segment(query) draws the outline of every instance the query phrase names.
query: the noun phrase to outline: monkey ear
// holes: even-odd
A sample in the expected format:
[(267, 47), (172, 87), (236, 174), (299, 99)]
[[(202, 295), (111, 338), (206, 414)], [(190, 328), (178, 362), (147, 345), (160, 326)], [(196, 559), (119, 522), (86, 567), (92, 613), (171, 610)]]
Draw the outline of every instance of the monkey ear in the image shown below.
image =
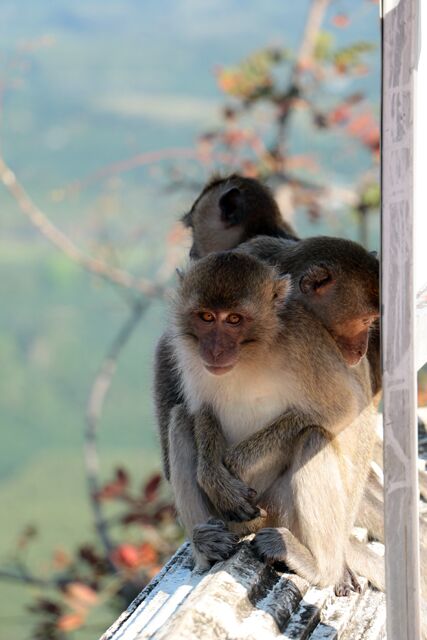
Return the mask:
[(176, 273), (181, 284), (184, 279), (184, 273), (181, 269), (177, 268), (176, 269)]
[(234, 226), (240, 223), (243, 219), (244, 207), (244, 199), (240, 189), (236, 187), (232, 187), (221, 196), (219, 200), (219, 205), (221, 212), (221, 220), (228, 226)]
[(191, 209), (190, 211), (183, 216), (182, 215), (181, 221), (186, 228), (192, 228), (193, 224), (193, 220), (192, 211)]
[(275, 303), (278, 308), (282, 307), (288, 298), (292, 288), (291, 277), (288, 273), (275, 278), (274, 283), (274, 288), (273, 299)]
[(302, 293), (310, 295), (322, 295), (328, 291), (335, 282), (332, 272), (326, 266), (320, 265), (311, 265), (309, 268), (300, 279), (299, 286)]

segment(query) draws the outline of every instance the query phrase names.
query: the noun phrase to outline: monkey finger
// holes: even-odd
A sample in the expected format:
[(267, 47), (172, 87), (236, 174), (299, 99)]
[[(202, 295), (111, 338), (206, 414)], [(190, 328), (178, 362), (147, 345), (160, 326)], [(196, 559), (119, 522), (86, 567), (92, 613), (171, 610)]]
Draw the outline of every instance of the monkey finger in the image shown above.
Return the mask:
[(223, 514), (226, 521), (236, 522), (240, 522), (249, 521), (259, 517), (260, 513), (258, 508), (248, 504), (246, 505), (241, 505), (229, 510), (225, 511)]
[(351, 584), (348, 583), (344, 581), (340, 581), (340, 582), (336, 584), (334, 588), (334, 592), (337, 597), (347, 597), (351, 595), (352, 589)]
[(256, 490), (252, 488), (248, 488), (248, 496), (250, 501), (255, 501), (255, 499), (257, 498), (257, 494), (258, 495)]
[(346, 566), (345, 571), (347, 578), (349, 581), (351, 585), (352, 590), (357, 593), (362, 593), (362, 587), (357, 576), (350, 568), (351, 567)]
[(193, 543), (199, 553), (203, 554), (209, 561), (215, 561), (227, 559), (234, 554), (237, 549), (239, 542), (239, 536), (227, 530), (223, 522), (217, 521), (211, 524), (197, 525), (193, 531)]

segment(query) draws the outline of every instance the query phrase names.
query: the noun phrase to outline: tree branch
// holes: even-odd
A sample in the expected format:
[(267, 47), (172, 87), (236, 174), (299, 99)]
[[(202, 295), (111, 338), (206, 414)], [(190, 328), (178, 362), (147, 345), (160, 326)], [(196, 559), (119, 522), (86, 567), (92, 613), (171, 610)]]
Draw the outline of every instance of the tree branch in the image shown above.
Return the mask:
[(91, 388), (87, 405), (85, 439), (84, 447), (86, 472), (90, 499), (95, 522), (95, 528), (108, 555), (115, 546), (109, 536), (108, 523), (103, 514), (101, 502), (97, 496), (100, 489), (99, 478), (99, 459), (97, 449), (97, 427), (117, 366), (117, 361), (122, 350), (126, 345), (144, 313), (148, 309), (150, 302), (146, 300), (141, 300), (134, 303), (130, 314), (114, 339), (101, 365)]
[(39, 586), (45, 588), (52, 587), (56, 587), (62, 584), (60, 580), (40, 578), (26, 571), (16, 571), (4, 569), (0, 569), (0, 580), (9, 580), (17, 582), (22, 582), (30, 586)]
[(316, 39), (320, 29), (327, 9), (331, 1), (332, 0), (313, 0), (310, 8), (305, 26), (301, 44), (298, 52), (296, 64), (297, 71), (302, 62), (311, 60), (316, 43)]
[(125, 288), (134, 290), (148, 297), (161, 297), (164, 292), (163, 288), (145, 279), (138, 278), (121, 269), (113, 267), (100, 260), (87, 255), (70, 240), (63, 232), (59, 230), (35, 204), (15, 176), (2, 157), (0, 157), (0, 179), (18, 205), (21, 211), (38, 231), (52, 244), (79, 265), (107, 281)]

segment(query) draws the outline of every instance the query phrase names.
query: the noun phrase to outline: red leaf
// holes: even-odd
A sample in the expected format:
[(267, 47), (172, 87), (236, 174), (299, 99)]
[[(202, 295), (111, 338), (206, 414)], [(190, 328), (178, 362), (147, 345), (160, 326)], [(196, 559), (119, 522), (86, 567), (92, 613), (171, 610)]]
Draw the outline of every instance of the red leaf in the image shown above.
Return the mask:
[(348, 104), (345, 103), (338, 106), (333, 110), (329, 114), (328, 120), (332, 124), (342, 124), (349, 121), (351, 110)]
[(153, 517), (143, 513), (135, 511), (136, 512), (130, 512), (121, 517), (121, 522), (123, 525), (127, 525), (135, 523), (146, 524), (153, 524)]
[(162, 480), (162, 476), (159, 474), (154, 474), (144, 486), (144, 495), (145, 499), (149, 502), (153, 501), (157, 496), (160, 484)]
[(111, 559), (113, 563), (123, 567), (132, 568), (136, 568), (140, 566), (140, 557), (138, 549), (134, 545), (128, 544), (121, 544), (116, 547), (111, 554)]
[(336, 27), (340, 28), (344, 28), (348, 26), (350, 22), (350, 21), (349, 17), (345, 14), (336, 14), (332, 19), (332, 24)]
[(115, 476), (112, 482), (106, 483), (94, 496), (99, 500), (103, 500), (112, 499), (123, 496), (129, 484), (129, 478), (127, 472), (121, 468), (117, 468), (115, 471)]

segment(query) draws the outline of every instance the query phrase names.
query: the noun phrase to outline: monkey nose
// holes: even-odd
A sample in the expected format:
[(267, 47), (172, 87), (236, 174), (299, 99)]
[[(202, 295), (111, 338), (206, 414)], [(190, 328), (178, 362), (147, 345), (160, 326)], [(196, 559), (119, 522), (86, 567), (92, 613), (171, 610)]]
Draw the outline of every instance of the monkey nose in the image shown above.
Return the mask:
[(211, 356), (214, 361), (218, 360), (223, 354), (224, 353), (224, 349), (221, 347), (217, 347), (212, 349), (211, 350)]

